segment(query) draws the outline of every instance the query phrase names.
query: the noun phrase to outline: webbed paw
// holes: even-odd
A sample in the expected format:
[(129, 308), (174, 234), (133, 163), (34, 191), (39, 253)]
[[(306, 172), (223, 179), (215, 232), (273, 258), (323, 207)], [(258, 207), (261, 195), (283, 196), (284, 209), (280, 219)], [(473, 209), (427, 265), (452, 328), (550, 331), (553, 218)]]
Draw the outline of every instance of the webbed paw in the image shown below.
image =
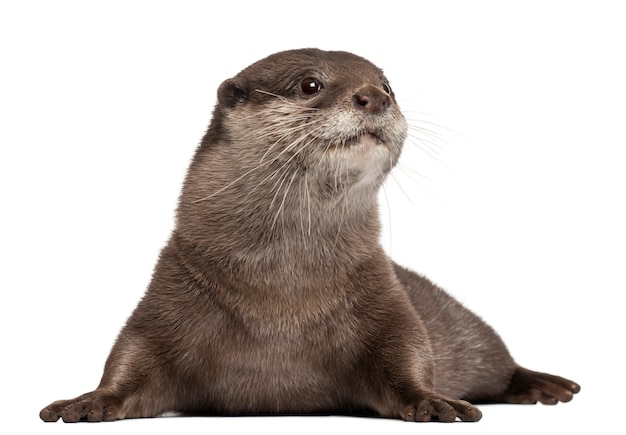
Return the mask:
[(461, 400), (446, 399), (441, 397), (431, 397), (419, 400), (414, 406), (410, 406), (401, 413), (401, 416), (404, 420), (413, 421), (425, 422), (434, 420), (442, 422), (453, 422), (458, 419), (462, 421), (471, 422), (481, 420), (482, 414), (480, 410), (468, 402)]
[(539, 402), (546, 404), (555, 404), (559, 402), (567, 402), (572, 400), (574, 394), (580, 392), (580, 386), (574, 382), (561, 377), (534, 371), (519, 367), (514, 374), (508, 389), (504, 394), (503, 399), (504, 402), (517, 404), (533, 404)]
[(57, 401), (42, 409), (39, 415), (42, 420), (46, 422), (56, 422), (60, 417), (64, 422), (68, 422), (91, 421), (89, 422), (116, 420), (120, 418), (121, 400), (112, 395), (97, 390), (78, 397), (74, 399)]

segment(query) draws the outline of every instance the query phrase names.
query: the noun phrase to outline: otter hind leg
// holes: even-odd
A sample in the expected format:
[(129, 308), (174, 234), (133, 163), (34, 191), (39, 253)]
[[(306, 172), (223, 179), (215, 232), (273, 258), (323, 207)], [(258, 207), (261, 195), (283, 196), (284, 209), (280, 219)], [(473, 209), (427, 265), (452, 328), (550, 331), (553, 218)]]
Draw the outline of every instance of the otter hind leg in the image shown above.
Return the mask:
[(580, 392), (580, 387), (577, 383), (561, 377), (539, 372), (532, 371), (518, 366), (512, 377), (508, 387), (501, 397), (501, 401), (505, 403), (520, 404), (534, 404), (538, 402), (545, 404), (555, 404), (559, 402), (567, 402), (572, 400), (574, 394)]

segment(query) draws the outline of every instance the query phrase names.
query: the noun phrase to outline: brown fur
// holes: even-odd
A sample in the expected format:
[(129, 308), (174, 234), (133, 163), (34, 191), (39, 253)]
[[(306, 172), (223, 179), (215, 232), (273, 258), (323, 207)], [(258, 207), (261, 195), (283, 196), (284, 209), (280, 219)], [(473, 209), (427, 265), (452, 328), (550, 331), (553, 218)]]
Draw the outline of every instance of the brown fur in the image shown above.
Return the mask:
[(77, 398), (53, 403), (39, 413), (44, 421), (94, 421), (157, 416), (166, 412), (227, 415), (344, 413), (376, 415), (410, 420), (477, 421), (482, 413), (466, 401), (515, 403), (568, 401), (580, 388), (571, 381), (517, 367), (495, 331), (423, 277), (393, 264), (380, 247), (377, 190), (398, 159), (406, 134), (406, 124), (382, 71), (364, 59), (348, 53), (308, 49), (278, 53), (256, 63), (221, 85), (212, 122), (190, 166), (180, 200), (175, 228), (158, 261), (151, 284), (114, 344), (98, 389)]

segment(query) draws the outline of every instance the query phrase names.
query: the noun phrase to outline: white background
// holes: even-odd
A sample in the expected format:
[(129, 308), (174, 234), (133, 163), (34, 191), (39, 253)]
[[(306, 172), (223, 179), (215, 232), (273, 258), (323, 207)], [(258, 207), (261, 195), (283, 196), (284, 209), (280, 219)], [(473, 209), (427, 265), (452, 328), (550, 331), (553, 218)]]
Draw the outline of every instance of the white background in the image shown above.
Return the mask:
[[(14, 433), (203, 432), (251, 430), (264, 433), (378, 432), (539, 433), (616, 428), (622, 410), (624, 307), (626, 253), (625, 171), (626, 119), (625, 13), (620, 2), (537, 1), (314, 2), (65, 1), (3, 1), (0, 5), (0, 267), (2, 356), (0, 371), (4, 422)], [(386, 227), (381, 241), (395, 259), (440, 283), (497, 329), (520, 364), (572, 378), (582, 385), (582, 391), (571, 403), (548, 406), (483, 406), (484, 420), (475, 424), (411, 424), (395, 421), (338, 417), (254, 418), (168, 418), (89, 425), (43, 424), (37, 412), (52, 400), (73, 397), (96, 387), (106, 357), (117, 333), (146, 288), (159, 251), (172, 229), (175, 206), (187, 165), (208, 124), (218, 85), (252, 62), (279, 50), (312, 46), (356, 52), (384, 68), (417, 138), (407, 143), (401, 164), (381, 194), (381, 213)], [(421, 144), (418, 127), (437, 133), (436, 143)]]

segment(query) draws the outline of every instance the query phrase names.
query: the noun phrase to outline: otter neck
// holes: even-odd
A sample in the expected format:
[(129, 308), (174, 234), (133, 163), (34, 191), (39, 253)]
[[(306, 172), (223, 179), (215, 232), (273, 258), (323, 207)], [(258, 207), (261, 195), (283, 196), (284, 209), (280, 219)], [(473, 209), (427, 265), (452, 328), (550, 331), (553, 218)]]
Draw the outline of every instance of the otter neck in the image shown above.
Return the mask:
[(340, 263), (354, 263), (361, 255), (369, 255), (378, 245), (380, 226), (378, 217), (377, 190), (374, 186), (354, 188), (349, 187), (332, 192), (332, 186), (323, 191), (318, 184), (305, 177), (293, 182), (289, 191), (286, 186), (277, 192), (273, 185), (256, 185), (252, 188), (245, 189), (234, 187), (223, 191), (206, 201), (194, 202), (184, 194), (179, 208), (177, 234), (194, 246), (193, 253), (212, 261), (228, 262), (229, 267), (260, 268), (267, 272), (273, 269), (284, 275), (288, 269), (298, 274), (298, 270)]

